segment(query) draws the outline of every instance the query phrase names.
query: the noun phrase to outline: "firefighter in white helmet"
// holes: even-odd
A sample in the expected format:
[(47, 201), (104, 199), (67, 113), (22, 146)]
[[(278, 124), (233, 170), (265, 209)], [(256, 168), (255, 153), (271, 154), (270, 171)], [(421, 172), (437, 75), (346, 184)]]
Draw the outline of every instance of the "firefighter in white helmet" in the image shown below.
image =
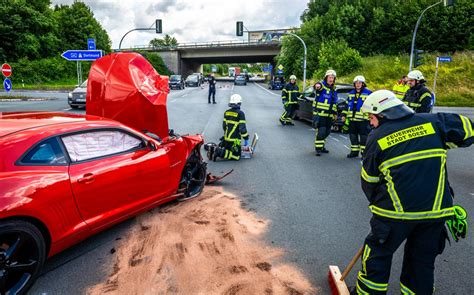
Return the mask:
[(282, 125), (287, 125), (294, 126), (293, 121), (292, 121), (298, 106), (298, 99), (301, 95), (299, 88), (296, 84), (296, 76), (291, 74), (290, 78), (290, 82), (286, 84), (282, 90), (282, 96), (281, 94), (282, 102), (284, 107), (284, 111), (279, 120)]
[(445, 222), (456, 241), (466, 236), (467, 229), (466, 212), (462, 207), (453, 205), (453, 191), (449, 184), (446, 170), (447, 150), (452, 147), (469, 147), (473, 142), (473, 125), (469, 118), (461, 115), (444, 113), (430, 114), (416, 114), (389, 90), (378, 90), (367, 96), (361, 110), (368, 114), (371, 124), (374, 128), (369, 134), (361, 171), (362, 188), (369, 202), (369, 207), (373, 215), (370, 222), (371, 230), (365, 241), (362, 259), (362, 269), (358, 272), (356, 290), (358, 294), (387, 294), (393, 253), (405, 242), (403, 264), (400, 279), (401, 294), (432, 294), (434, 289), (434, 280), (435, 258), (443, 252), (448, 233), (445, 227)]
[(366, 88), (366, 81), (364, 76), (358, 75), (353, 80), (354, 89), (348, 93), (348, 103), (347, 110), (344, 111), (344, 116), (342, 119), (348, 123), (349, 136), (351, 143), (351, 150), (347, 157), (350, 158), (358, 157), (360, 152), (362, 156), (364, 151), (368, 134), (370, 129), (368, 115), (362, 112), (361, 108), (367, 96), (373, 92)]
[(313, 124), (316, 129), (316, 135), (314, 144), (315, 146), (316, 156), (321, 156), (322, 153), (329, 153), (325, 146), (325, 139), (329, 136), (333, 122), (337, 116), (337, 92), (335, 88), (336, 71), (332, 70), (327, 70), (324, 77), (323, 81), (315, 83), (314, 87), (315, 95), (315, 99), (313, 103)]
[(241, 145), (248, 146), (248, 141), (249, 137), (246, 126), (246, 120), (244, 112), (240, 109), (242, 101), (242, 97), (238, 94), (233, 94), (229, 100), (229, 108), (224, 114), (223, 125), (224, 135), (221, 139), (219, 146), (212, 143), (207, 144), (205, 148), (208, 152), (208, 156), (209, 160), (216, 161), (217, 158), (222, 158), (230, 160), (240, 160), (241, 152)]
[(431, 112), (433, 101), (433, 96), (431, 92), (425, 85), (426, 81), (422, 73), (418, 70), (414, 70), (409, 72), (407, 76), (407, 83), (410, 87), (406, 92), (403, 98), (404, 103), (406, 104), (417, 113), (427, 113)]

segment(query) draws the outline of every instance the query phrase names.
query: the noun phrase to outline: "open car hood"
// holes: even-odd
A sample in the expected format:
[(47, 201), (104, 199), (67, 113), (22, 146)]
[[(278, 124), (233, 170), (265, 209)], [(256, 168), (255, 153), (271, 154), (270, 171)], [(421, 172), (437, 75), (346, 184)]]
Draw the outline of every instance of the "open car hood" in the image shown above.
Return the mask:
[(150, 63), (141, 55), (137, 53), (120, 53), (109, 54), (95, 61), (92, 65), (88, 79), (86, 102), (86, 113), (115, 120), (120, 122), (139, 131), (149, 131), (163, 138), (168, 137), (168, 122), (166, 105), (168, 90), (168, 77), (159, 75)]

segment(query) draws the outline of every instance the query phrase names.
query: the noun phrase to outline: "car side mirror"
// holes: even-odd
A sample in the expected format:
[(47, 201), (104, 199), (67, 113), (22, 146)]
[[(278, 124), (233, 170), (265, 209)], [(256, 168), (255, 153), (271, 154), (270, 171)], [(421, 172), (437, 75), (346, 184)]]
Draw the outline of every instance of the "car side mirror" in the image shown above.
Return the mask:
[(157, 145), (152, 141), (150, 140), (148, 141), (147, 142), (147, 148), (151, 150), (152, 151), (156, 151), (158, 149)]

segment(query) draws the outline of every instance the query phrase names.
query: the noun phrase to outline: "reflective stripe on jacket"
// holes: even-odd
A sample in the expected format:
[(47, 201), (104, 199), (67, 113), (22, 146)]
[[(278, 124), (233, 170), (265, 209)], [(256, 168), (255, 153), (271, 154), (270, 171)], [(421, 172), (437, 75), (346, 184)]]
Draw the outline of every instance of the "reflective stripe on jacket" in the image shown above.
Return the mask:
[(298, 99), (300, 96), (299, 88), (296, 84), (292, 84), (291, 82), (286, 84), (284, 88), (282, 90), (282, 94), (281, 96), (284, 104), (296, 104), (298, 103)]
[(322, 87), (319, 91), (315, 90), (316, 94), (315, 99), (312, 106), (313, 108), (313, 116), (327, 117), (332, 114), (337, 114), (337, 92), (333, 84), (331, 88), (326, 82), (327, 81), (323, 81), (320, 83)]
[(361, 110), (361, 108), (364, 102), (368, 95), (369, 95), (373, 92), (367, 88), (363, 88), (361, 92), (362, 93), (357, 93), (355, 89), (350, 91), (348, 95), (348, 105), (347, 110), (344, 111), (344, 113), (349, 120), (352, 121), (361, 121), (368, 120), (368, 114), (364, 114)]
[(446, 150), (453, 147), (467, 147), (473, 143), (473, 124), (467, 117), (455, 114), (439, 113), (437, 114), (415, 114), (396, 120), (388, 120), (372, 131), (369, 135), (365, 152), (361, 174), (362, 188), (370, 203), (369, 207), (373, 214), (383, 218), (410, 221), (424, 222), (442, 219), (453, 215), (453, 200), (446, 172)]
[(240, 145), (240, 139), (248, 139), (249, 137), (246, 127), (246, 122), (245, 115), (243, 111), (241, 111), (239, 107), (232, 107), (231, 109), (227, 110), (224, 114), (223, 126), (224, 132), (224, 140), (229, 142), (233, 142)]
[(417, 113), (428, 113), (431, 111), (431, 107), (432, 95), (429, 89), (423, 84), (418, 84), (408, 90), (405, 94), (403, 101), (411, 108)]
[(405, 94), (410, 87), (409, 86), (409, 85), (401, 83), (398, 83), (394, 85), (392, 90), (396, 96), (398, 98), (401, 100), (403, 99)]

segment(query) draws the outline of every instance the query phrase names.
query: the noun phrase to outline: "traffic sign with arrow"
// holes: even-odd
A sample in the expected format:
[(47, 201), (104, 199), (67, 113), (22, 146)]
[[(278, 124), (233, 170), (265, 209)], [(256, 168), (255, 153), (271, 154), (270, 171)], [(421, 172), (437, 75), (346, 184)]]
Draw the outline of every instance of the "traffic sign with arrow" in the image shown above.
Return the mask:
[(100, 50), (68, 50), (64, 52), (63, 52), (61, 56), (67, 60), (72, 61), (93, 61), (97, 59), (102, 57), (102, 51)]
[(3, 81), (3, 85), (6, 92), (9, 92), (12, 88), (12, 83), (10, 79), (7, 78)]

